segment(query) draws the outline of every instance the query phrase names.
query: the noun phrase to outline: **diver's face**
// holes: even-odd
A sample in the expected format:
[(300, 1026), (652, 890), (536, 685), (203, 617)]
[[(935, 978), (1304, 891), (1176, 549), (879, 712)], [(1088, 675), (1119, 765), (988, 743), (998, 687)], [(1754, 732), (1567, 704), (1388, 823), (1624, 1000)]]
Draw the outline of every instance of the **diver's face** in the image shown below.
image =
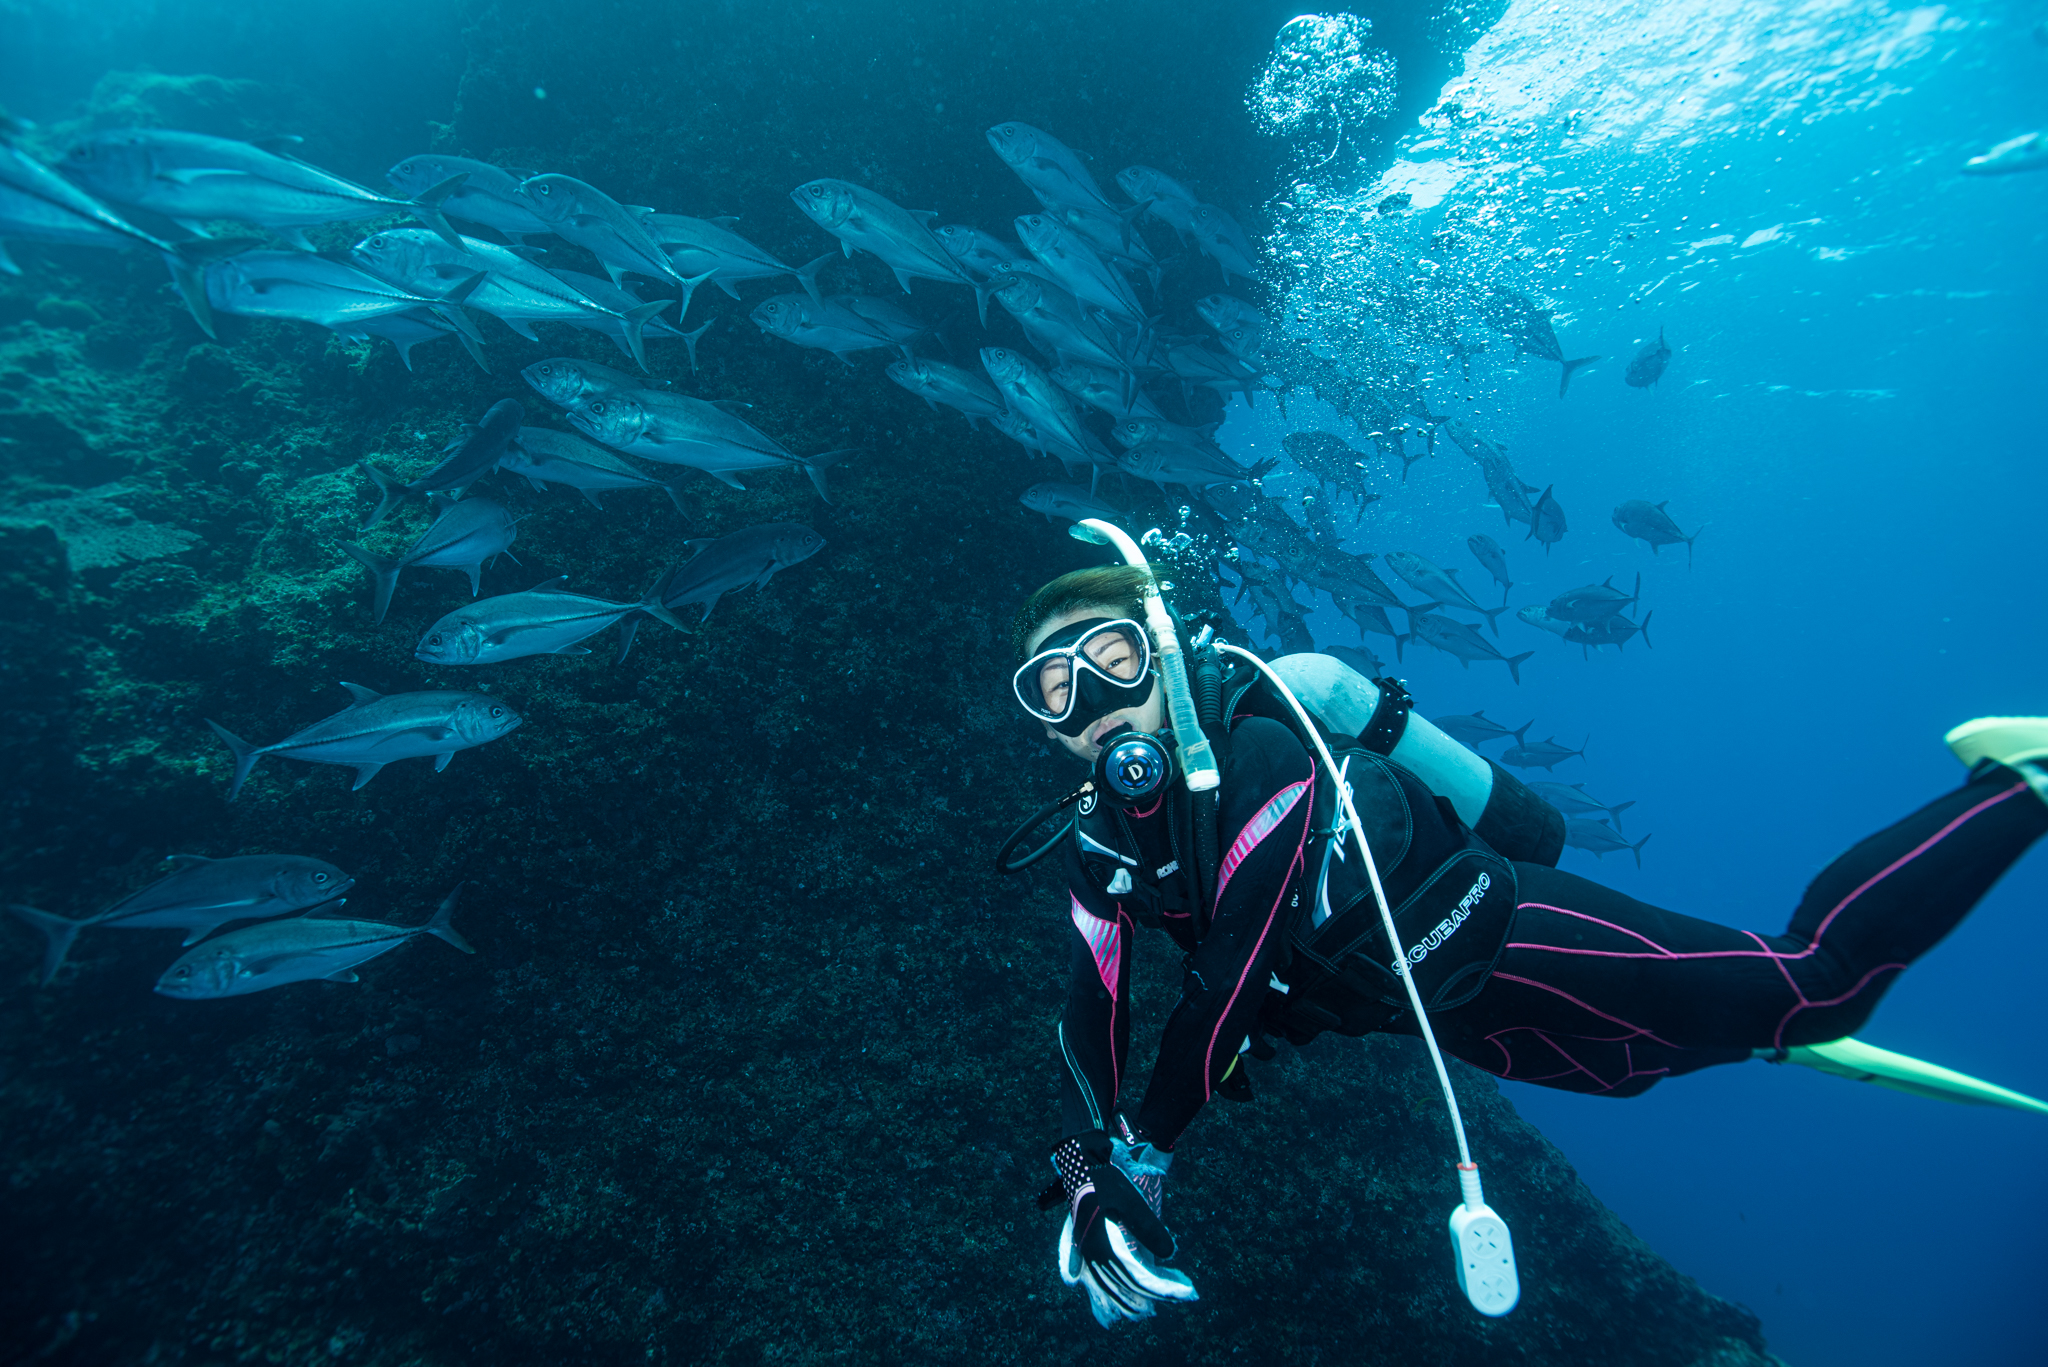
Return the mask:
[[(1040, 722), (1047, 739), (1086, 764), (1092, 764), (1101, 752), (1103, 737), (1120, 725), (1147, 732), (1158, 732), (1163, 724), (1162, 691), (1156, 683), (1143, 703), (1109, 713), (1094, 721), (1077, 736), (1066, 736), (1047, 723)], [(1043, 642), (1079, 622), (1092, 618), (1118, 618), (1125, 615), (1125, 609), (1113, 606), (1083, 606), (1051, 618), (1034, 633), (1029, 642), (1027, 654), (1038, 652)]]

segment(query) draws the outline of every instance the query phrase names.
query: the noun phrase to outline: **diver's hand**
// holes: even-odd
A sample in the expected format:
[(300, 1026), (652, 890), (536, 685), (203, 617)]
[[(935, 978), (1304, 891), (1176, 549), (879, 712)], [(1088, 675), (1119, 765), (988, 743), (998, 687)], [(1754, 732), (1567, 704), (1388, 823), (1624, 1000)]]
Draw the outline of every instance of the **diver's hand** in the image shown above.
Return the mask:
[(1147, 1144), (1094, 1131), (1063, 1141), (1052, 1157), (1068, 1197), (1069, 1213), (1059, 1240), (1059, 1269), (1065, 1284), (1083, 1286), (1096, 1320), (1106, 1328), (1125, 1320), (1150, 1318), (1158, 1301), (1190, 1301), (1197, 1297), (1191, 1281), (1177, 1270), (1159, 1267), (1158, 1259), (1172, 1257), (1177, 1243), (1160, 1216), (1163, 1182), (1172, 1158)]

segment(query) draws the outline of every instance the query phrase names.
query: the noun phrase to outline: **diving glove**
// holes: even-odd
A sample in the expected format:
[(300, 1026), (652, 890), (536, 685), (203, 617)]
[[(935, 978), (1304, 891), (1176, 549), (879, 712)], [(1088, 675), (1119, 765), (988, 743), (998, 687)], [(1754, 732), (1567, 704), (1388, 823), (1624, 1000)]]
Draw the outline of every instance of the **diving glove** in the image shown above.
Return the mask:
[(1104, 1328), (1153, 1316), (1155, 1302), (1196, 1300), (1195, 1288), (1185, 1273), (1159, 1266), (1159, 1259), (1172, 1257), (1177, 1243), (1160, 1216), (1164, 1180), (1172, 1157), (1141, 1140), (1119, 1118), (1120, 1138), (1095, 1130), (1064, 1140), (1051, 1157), (1067, 1197), (1068, 1213), (1059, 1241), (1059, 1270), (1064, 1283), (1084, 1287), (1094, 1317)]

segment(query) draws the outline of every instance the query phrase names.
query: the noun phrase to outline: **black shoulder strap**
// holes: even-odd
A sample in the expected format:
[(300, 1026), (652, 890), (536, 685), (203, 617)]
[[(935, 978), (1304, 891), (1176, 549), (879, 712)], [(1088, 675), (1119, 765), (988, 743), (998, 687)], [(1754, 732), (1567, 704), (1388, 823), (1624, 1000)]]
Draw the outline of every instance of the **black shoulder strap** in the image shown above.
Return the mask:
[(1412, 696), (1399, 681), (1388, 676), (1373, 680), (1379, 695), (1372, 718), (1357, 739), (1358, 746), (1383, 757), (1389, 756), (1402, 738), (1413, 706)]

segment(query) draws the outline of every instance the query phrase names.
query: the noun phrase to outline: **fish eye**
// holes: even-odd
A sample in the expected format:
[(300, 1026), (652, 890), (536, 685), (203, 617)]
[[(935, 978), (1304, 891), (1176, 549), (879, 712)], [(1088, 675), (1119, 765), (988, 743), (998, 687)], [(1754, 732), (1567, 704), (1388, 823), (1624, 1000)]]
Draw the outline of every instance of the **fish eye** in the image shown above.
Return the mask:
[(592, 402), (589, 406), (590, 411), (594, 414), (600, 416), (604, 415), (608, 410), (606, 402), (602, 400)]
[(186, 978), (190, 976), (191, 970), (189, 966), (182, 966), (176, 970), (175, 976), (181, 979)]
[(329, 880), (329, 875), (324, 872), (315, 872), (312, 880), (316, 883), (324, 883)]
[(400, 174), (411, 174), (414, 169), (412, 162), (402, 163), (399, 169)]
[(548, 364), (542, 364), (537, 367), (541, 375), (551, 375), (553, 372), (553, 367)]
[(429, 635), (428, 642), (429, 646), (439, 646), (442, 642), (442, 638), (440, 634), (437, 633)]
[(504, 709), (500, 706), (495, 706), (490, 710), (490, 714), (493, 718), (500, 717), (504, 714)]

